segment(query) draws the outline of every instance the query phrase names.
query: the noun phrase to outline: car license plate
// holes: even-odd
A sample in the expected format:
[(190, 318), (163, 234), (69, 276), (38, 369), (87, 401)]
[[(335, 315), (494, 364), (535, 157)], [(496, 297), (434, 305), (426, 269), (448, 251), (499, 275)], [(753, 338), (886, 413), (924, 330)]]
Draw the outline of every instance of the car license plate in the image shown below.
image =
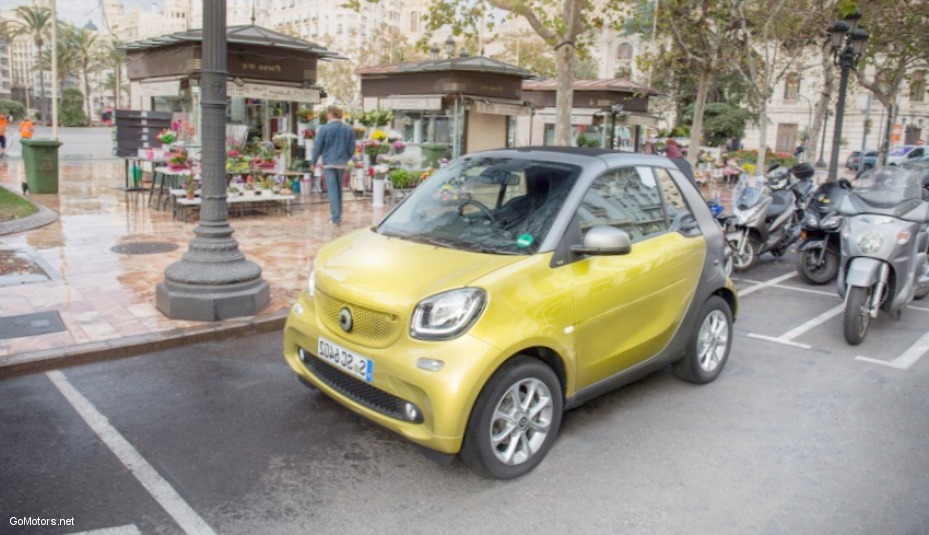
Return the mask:
[(374, 362), (321, 337), (318, 342), (318, 356), (322, 359), (351, 374), (369, 383), (372, 381), (373, 375)]

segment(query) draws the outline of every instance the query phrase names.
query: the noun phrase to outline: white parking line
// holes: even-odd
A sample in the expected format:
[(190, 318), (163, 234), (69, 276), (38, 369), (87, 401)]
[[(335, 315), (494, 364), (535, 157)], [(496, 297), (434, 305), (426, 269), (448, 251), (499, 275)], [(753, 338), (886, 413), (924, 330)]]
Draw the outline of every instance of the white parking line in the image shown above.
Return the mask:
[(100, 529), (91, 531), (86, 531), (70, 534), (68, 535), (141, 535), (140, 530), (134, 525), (126, 525), (117, 527)]
[(807, 350), (812, 349), (812, 346), (805, 344), (798, 343), (783, 339), (779, 337), (774, 337), (768, 336), (752, 333), (748, 333), (747, 336), (753, 338), (773, 342), (780, 344)]
[(762, 289), (776, 285), (786, 280), (788, 280), (796, 276), (796, 273), (792, 272), (793, 273), (788, 273), (765, 282), (759, 283), (737, 292), (740, 297), (743, 297)]
[(792, 340), (802, 335), (832, 318), (844, 312), (844, 304), (833, 308), (798, 326), (781, 335), (780, 338), (788, 340)]
[(214, 531), (183, 499), (175, 490), (139, 453), (82, 394), (75, 389), (59, 370), (45, 373), (48, 377), (88, 425), (152, 496), (188, 535), (215, 535)]
[(862, 356), (855, 356), (856, 360), (874, 363), (884, 365), (902, 370), (907, 370), (921, 358), (929, 349), (929, 332), (918, 340), (900, 356), (891, 361), (885, 361)]

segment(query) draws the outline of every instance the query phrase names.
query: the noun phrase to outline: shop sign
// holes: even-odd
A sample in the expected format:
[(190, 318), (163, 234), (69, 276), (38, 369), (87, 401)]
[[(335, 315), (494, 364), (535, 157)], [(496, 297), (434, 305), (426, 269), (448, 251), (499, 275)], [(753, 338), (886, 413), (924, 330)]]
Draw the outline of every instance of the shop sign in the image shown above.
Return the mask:
[(227, 92), (228, 96), (285, 101), (311, 103), (320, 103), (319, 91), (315, 89), (305, 89), (301, 88), (250, 83), (246, 83), (240, 86), (231, 81), (227, 83)]
[(143, 97), (168, 96), (178, 96), (180, 92), (180, 80), (169, 80), (171, 81), (148, 82), (140, 84), (140, 95)]
[(394, 110), (442, 110), (442, 96), (424, 96), (420, 97), (406, 96), (399, 96), (397, 97), (389, 97), (381, 99), (381, 107)]
[(530, 111), (528, 107), (516, 104), (493, 102), (486, 103), (481, 101), (474, 101), (472, 105), (474, 110), (479, 113), (496, 115), (519, 116), (529, 115)]

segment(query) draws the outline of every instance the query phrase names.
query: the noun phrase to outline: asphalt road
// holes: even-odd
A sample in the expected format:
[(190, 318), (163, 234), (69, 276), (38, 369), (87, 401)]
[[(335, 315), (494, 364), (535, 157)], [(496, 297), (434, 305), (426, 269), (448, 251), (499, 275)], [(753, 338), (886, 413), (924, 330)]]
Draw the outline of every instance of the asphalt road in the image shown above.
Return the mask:
[[(501, 482), (478, 478), (459, 461), (444, 467), (426, 460), (410, 445), (299, 384), (282, 360), (278, 333), (0, 381), (0, 532), (65, 534), (114, 528), (100, 533), (341, 534), (491, 533), (778, 534), (929, 534), (929, 363), (927, 339), (929, 301), (907, 311), (899, 322), (881, 316), (861, 346), (849, 347), (842, 338), (840, 304), (832, 286), (812, 288), (795, 279), (789, 263), (768, 259), (737, 282), (744, 295), (730, 362), (716, 383), (701, 387), (679, 382), (667, 369), (567, 414), (557, 444), (539, 468), (520, 480)], [(74, 519), (73, 525), (35, 528), (10, 525), (8, 518)]]
[[(109, 127), (100, 126), (98, 127), (60, 127), (58, 133), (58, 139), (63, 143), (59, 149), (59, 159), (64, 160), (86, 160), (113, 159), (113, 130)], [(20, 158), (22, 151), (18, 127), (15, 123), (7, 132), (8, 148), (8, 156), (12, 158)], [(51, 139), (51, 127), (38, 125), (35, 129), (34, 139)]]

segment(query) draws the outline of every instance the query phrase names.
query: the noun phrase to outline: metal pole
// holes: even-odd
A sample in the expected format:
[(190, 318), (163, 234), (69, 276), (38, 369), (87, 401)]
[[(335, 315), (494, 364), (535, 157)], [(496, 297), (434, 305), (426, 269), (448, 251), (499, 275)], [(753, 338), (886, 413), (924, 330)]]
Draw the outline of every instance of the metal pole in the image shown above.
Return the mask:
[(871, 114), (872, 94), (868, 92), (867, 99), (865, 117), (865, 128), (863, 128), (863, 132), (861, 148), (858, 165), (858, 173), (862, 172), (864, 168), (864, 158), (866, 151), (868, 132), (868, 124), (870, 120)]
[(225, 130), (227, 61), (225, 0), (205, 0), (203, 18), (203, 53), (201, 77), (202, 173), (200, 222), (194, 229), (195, 235), (182, 259), (166, 268), (164, 282), (156, 287), (156, 308), (170, 318), (203, 321), (215, 321), (233, 317), (254, 315), (270, 302), (269, 286), (261, 277), (261, 268), (240, 252), (228, 219), (225, 174)]
[(826, 163), (824, 159), (824, 150), (829, 112), (828, 107), (824, 112), (822, 131), (821, 148), (819, 152), (819, 157), (815, 165), (816, 167), (821, 168), (826, 167)]
[(849, 44), (842, 50), (840, 59), (841, 69), (840, 82), (838, 100), (836, 107), (836, 115), (834, 123), (833, 143), (831, 153), (827, 178), (827, 182), (837, 182), (837, 175), (838, 157), (841, 139), (845, 107), (848, 82), (851, 69), (851, 50)]
[(51, 61), (52, 85), (51, 94), (52, 98), (51, 109), (52, 131), (52, 139), (58, 140), (58, 76), (57, 53), (57, 15), (56, 0), (52, 0), (51, 5), (51, 50), (50, 55)]

